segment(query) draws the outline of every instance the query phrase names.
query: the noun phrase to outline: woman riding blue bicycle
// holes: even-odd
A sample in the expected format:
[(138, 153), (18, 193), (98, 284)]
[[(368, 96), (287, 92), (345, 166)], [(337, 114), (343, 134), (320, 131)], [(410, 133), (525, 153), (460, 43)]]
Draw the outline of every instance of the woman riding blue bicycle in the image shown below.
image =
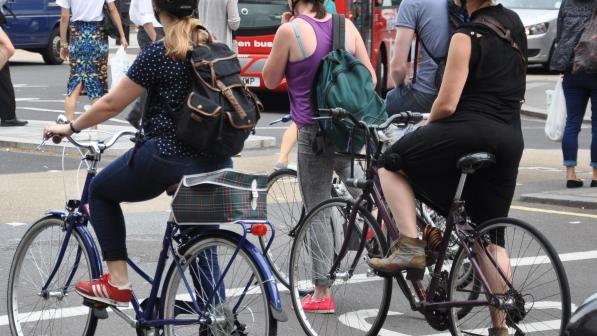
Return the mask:
[(94, 281), (80, 281), (76, 286), (77, 293), (89, 299), (113, 305), (128, 305), (132, 295), (127, 266), (126, 232), (123, 214), (120, 203), (145, 201), (159, 196), (170, 186), (179, 182), (183, 175), (194, 174), (212, 171), (232, 166), (232, 159), (207, 157), (184, 144), (176, 137), (174, 121), (167, 111), (167, 107), (177, 106), (184, 100), (190, 89), (194, 75), (191, 65), (186, 59), (187, 53), (194, 45), (206, 43), (209, 37), (207, 32), (195, 29), (201, 23), (190, 16), (196, 6), (196, 0), (154, 0), (154, 9), (166, 32), (164, 40), (153, 44), (142, 51), (131, 67), (127, 75), (110, 93), (103, 97), (76, 121), (65, 125), (48, 125), (44, 131), (44, 138), (69, 136), (82, 130), (114, 117), (146, 90), (150, 93), (148, 99), (151, 103), (145, 114), (142, 127), (145, 135), (144, 139), (138, 141), (135, 147), (111, 163), (96, 176), (90, 187), (90, 203), (91, 220), (102, 250), (103, 257), (107, 264), (109, 273)]

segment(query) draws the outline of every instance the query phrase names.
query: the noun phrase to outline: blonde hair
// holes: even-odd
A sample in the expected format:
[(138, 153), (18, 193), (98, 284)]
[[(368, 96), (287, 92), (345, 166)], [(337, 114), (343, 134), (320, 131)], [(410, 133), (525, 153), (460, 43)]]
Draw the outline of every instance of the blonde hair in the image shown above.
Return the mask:
[(201, 25), (199, 20), (189, 16), (181, 18), (177, 18), (172, 15), (173, 23), (168, 28), (164, 39), (164, 43), (166, 50), (166, 56), (178, 60), (185, 60), (189, 50), (196, 46), (204, 45), (209, 42), (211, 38), (208, 32), (197, 27)]

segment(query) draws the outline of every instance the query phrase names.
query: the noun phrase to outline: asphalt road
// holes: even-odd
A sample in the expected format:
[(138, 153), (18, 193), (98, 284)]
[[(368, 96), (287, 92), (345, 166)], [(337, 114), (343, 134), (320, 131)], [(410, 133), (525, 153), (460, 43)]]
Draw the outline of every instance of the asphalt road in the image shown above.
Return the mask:
[[(583, 209), (540, 205), (521, 202), (517, 199), (522, 193), (561, 189), (563, 185), (563, 172), (561, 166), (561, 154), (558, 143), (549, 142), (543, 135), (543, 120), (523, 116), (523, 126), (526, 148), (521, 167), (515, 199), (510, 215), (531, 223), (547, 236), (561, 256), (566, 260), (564, 264), (569, 279), (573, 305), (580, 305), (585, 298), (597, 291), (593, 270), (597, 265), (597, 253), (594, 242), (597, 238), (597, 214)], [(0, 238), (0, 303), (0, 335), (8, 335), (6, 301), (6, 287), (9, 264), (20, 238), (30, 223), (41, 217), (45, 210), (62, 208), (66, 192), (70, 198), (77, 195), (76, 181), (81, 181), (81, 174), (77, 175), (79, 160), (74, 157), (67, 157), (64, 162), (64, 174), (60, 157), (33, 152), (15, 152), (0, 148)], [(52, 121), (61, 111), (67, 71), (67, 66), (44, 66), (28, 56), (24, 61), (13, 63), (11, 70), (17, 93), (18, 118)], [(130, 255), (150, 272), (154, 269), (169, 208), (169, 198), (161, 195), (158, 199), (142, 204), (128, 204), (124, 206), (127, 225), (127, 240)], [(438, 333), (429, 327), (419, 313), (411, 312), (398, 287), (394, 286), (390, 315), (384, 325), (383, 335), (434, 335)], [(287, 103), (283, 97), (265, 96), (266, 111), (257, 129), (257, 134), (274, 136), (279, 139), (284, 129), (283, 125), (269, 126), (269, 122), (287, 112)], [(276, 160), (277, 150), (273, 149), (246, 151), (234, 162), (237, 168), (249, 171), (269, 170)], [(538, 105), (544, 98), (543, 91), (553, 85), (554, 75), (542, 73), (529, 74), (529, 82), (538, 83), (528, 90), (527, 101)], [(112, 313), (109, 320), (101, 321), (96, 335), (134, 335), (134, 331)], [(279, 335), (303, 335), (290, 305), (288, 292), (282, 292), (283, 302), (290, 321), (279, 325)], [(368, 300), (367, 288), (375, 289), (375, 282), (364, 284), (353, 284), (354, 302)], [(588, 129), (581, 136), (580, 162), (588, 161)], [(147, 295), (147, 286), (142, 285), (139, 277), (133, 277), (133, 283), (140, 296)], [(588, 164), (579, 166), (581, 178), (589, 178)], [(124, 113), (109, 122), (124, 123)], [(348, 312), (361, 310), (359, 306), (343, 308)], [(346, 329), (346, 335), (357, 335), (357, 330)], [(65, 324), (77, 322), (75, 318), (65, 318)], [(83, 98), (78, 110), (82, 110)]]

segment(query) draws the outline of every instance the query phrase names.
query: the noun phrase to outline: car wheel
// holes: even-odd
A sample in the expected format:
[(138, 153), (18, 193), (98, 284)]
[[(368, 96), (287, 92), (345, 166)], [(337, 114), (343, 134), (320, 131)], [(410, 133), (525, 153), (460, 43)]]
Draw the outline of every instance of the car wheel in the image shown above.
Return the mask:
[(60, 57), (60, 35), (59, 28), (57, 27), (53, 30), (49, 39), (48, 44), (41, 52), (43, 58), (45, 63), (51, 65), (58, 65), (63, 63), (63, 61)]

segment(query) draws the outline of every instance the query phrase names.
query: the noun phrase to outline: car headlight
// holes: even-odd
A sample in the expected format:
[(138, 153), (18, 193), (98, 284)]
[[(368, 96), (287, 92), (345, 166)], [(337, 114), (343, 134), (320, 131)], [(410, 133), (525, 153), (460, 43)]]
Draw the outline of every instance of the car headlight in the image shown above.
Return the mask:
[(548, 31), (549, 23), (545, 22), (544, 23), (540, 23), (528, 26), (525, 27), (525, 32), (527, 36), (544, 34)]

